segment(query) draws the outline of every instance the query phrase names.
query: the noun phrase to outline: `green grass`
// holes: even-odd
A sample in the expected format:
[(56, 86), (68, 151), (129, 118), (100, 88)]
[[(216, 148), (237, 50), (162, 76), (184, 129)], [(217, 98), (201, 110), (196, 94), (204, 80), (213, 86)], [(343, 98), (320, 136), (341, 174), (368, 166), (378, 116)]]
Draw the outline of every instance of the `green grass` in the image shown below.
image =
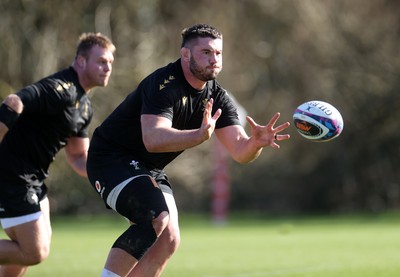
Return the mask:
[[(287, 219), (259, 218), (244, 216), (234, 216), (226, 226), (215, 226), (206, 217), (182, 216), (181, 221), (182, 244), (168, 265), (163, 277), (253, 277), (274, 276), (297, 277), (380, 277), (400, 277), (400, 214), (393, 214), (367, 216), (286, 218)], [(99, 276), (109, 249), (115, 239), (127, 226), (125, 221), (116, 217), (111, 218), (57, 218), (53, 220), (53, 237), (52, 252), (49, 258), (41, 264), (30, 269), (26, 277), (67, 276), (81, 277)]]

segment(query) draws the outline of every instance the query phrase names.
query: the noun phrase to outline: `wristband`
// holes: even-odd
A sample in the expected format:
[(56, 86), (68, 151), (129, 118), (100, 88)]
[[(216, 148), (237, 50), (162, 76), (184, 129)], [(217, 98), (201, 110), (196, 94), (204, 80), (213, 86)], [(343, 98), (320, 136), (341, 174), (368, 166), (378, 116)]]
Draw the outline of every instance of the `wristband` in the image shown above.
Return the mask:
[(7, 105), (3, 103), (3, 104), (0, 105), (0, 121), (5, 124), (8, 128), (9, 130), (15, 124), (18, 119), (20, 115), (12, 109)]

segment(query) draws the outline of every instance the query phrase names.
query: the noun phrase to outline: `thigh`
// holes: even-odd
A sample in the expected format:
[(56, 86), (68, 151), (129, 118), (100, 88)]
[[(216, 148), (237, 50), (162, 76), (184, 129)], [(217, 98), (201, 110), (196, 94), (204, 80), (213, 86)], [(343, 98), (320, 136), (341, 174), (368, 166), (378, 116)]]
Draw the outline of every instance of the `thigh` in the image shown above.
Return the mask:
[(115, 198), (113, 195), (109, 196), (111, 194), (119, 193), (118, 188), (124, 187), (123, 184), (139, 176), (146, 175), (151, 175), (151, 172), (143, 165), (138, 162), (134, 161), (130, 155), (108, 153), (106, 154), (92, 153), (88, 156), (87, 171), (89, 180), (92, 186), (107, 205), (115, 210), (115, 207), (109, 203), (108, 198)]
[[(161, 212), (165, 211), (169, 212), (168, 206), (164, 197), (163, 193), (153, 178), (147, 175), (142, 175), (135, 178), (126, 183), (122, 183), (123, 187), (117, 187), (114, 189), (118, 190), (118, 194), (111, 193), (115, 200), (115, 210), (132, 222), (138, 224), (146, 224), (151, 223), (153, 219), (159, 216)], [(111, 207), (112, 205), (111, 201), (107, 201)]]
[[(16, 241), (22, 250), (24, 252), (28, 254), (31, 253), (37, 253), (38, 249), (49, 248), (51, 239), (51, 231), (50, 224), (49, 215), (47, 211), (43, 211), (41, 216), (36, 220), (24, 223), (19, 225), (4, 229), (5, 232), (11, 240)], [(47, 197), (45, 201), (48, 202)]]
[(169, 228), (171, 228), (175, 230), (179, 230), (178, 209), (177, 211), (177, 208), (176, 203), (173, 195), (169, 193), (165, 193), (165, 191), (163, 194), (167, 205), (169, 210), (170, 219), (169, 224)]
[(51, 239), (52, 233), (52, 231), (50, 219), (50, 209), (49, 200), (46, 196), (40, 203), (43, 219), (44, 227), (45, 225), (46, 234), (43, 235), (47, 236), (49, 242), (49, 244)]

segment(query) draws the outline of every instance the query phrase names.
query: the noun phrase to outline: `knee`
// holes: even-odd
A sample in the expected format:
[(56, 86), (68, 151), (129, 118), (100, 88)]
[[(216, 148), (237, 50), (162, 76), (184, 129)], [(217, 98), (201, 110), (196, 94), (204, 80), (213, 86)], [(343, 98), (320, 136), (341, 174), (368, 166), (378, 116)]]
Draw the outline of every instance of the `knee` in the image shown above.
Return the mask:
[(26, 253), (25, 258), (26, 265), (35, 265), (40, 263), (47, 259), (50, 253), (50, 247), (46, 245), (47, 246), (42, 246), (36, 249), (31, 251), (28, 253)]
[(164, 253), (169, 257), (173, 255), (176, 251), (178, 248), (180, 244), (180, 232), (178, 227), (168, 226), (163, 232), (159, 238), (158, 239), (158, 243), (163, 246), (161, 246), (163, 250)]
[(171, 255), (177, 250), (180, 244), (180, 232), (179, 227), (174, 224), (170, 221), (170, 217), (168, 212), (162, 212), (153, 222), (153, 227), (157, 235), (159, 243), (163, 245), (164, 250)]
[(180, 233), (179, 228), (167, 228), (165, 234), (166, 232), (166, 239), (168, 242), (168, 252), (172, 255), (178, 248), (180, 244)]
[(168, 225), (169, 221), (169, 213), (166, 211), (159, 213), (159, 216), (154, 219), (153, 220), (152, 222), (153, 228), (158, 238), (160, 235), (163, 231)]

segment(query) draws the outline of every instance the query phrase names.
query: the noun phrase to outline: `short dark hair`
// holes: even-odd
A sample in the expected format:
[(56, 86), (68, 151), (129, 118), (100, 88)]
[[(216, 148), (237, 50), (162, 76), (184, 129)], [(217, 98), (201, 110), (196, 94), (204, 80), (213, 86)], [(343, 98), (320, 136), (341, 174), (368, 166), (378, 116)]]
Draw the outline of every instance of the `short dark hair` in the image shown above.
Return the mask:
[(199, 37), (208, 37), (216, 39), (222, 39), (222, 33), (215, 28), (209, 25), (205, 24), (196, 24), (196, 25), (184, 29), (181, 34), (182, 38), (182, 42), (181, 47), (184, 47), (187, 43), (187, 42)]
[(114, 53), (116, 49), (114, 45), (108, 37), (100, 33), (95, 33), (89, 32), (87, 33), (82, 33), (79, 38), (78, 40), (77, 47), (76, 56), (80, 55), (85, 57), (87, 58), (92, 47), (96, 45), (105, 49), (107, 49)]

